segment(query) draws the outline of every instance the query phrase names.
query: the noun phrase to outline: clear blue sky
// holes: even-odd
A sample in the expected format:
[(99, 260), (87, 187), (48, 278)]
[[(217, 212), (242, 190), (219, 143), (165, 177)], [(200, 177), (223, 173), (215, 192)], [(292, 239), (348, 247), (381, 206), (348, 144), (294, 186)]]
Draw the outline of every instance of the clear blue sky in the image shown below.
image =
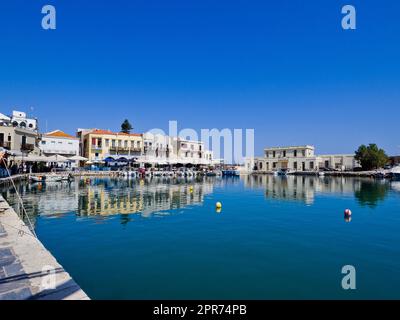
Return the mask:
[[(42, 131), (61, 129), (73, 134), (78, 127), (94, 127), (118, 130), (123, 118), (128, 118), (138, 133), (155, 127), (167, 129), (168, 120), (177, 120), (180, 128), (255, 128), (256, 154), (260, 154), (264, 146), (314, 144), (318, 153), (352, 153), (360, 143), (376, 142), (391, 154), (400, 154), (400, 1), (370, 1), (302, 0), (294, 1), (177, 0), (49, 1), (2, 0), (0, 6), (0, 112), (8, 114), (16, 107), (39, 118)], [(57, 8), (57, 31), (46, 31), (41, 28), (41, 6), (52, 3)], [(357, 9), (357, 31), (341, 30), (341, 6), (352, 3)]]

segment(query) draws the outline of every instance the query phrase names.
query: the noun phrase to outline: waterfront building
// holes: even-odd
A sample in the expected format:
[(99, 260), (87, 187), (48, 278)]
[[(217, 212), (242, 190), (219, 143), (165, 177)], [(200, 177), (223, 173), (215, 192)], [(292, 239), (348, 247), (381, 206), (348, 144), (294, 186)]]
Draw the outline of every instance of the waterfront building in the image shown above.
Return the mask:
[(211, 151), (205, 150), (204, 146), (204, 142), (200, 141), (188, 140), (177, 137), (173, 139), (174, 148), (176, 151), (177, 157), (181, 163), (201, 164), (208, 165), (212, 165), (212, 155)]
[(173, 146), (174, 146), (173, 139), (168, 136), (160, 134), (153, 134), (148, 132), (143, 134), (143, 144), (144, 142), (143, 154), (141, 160), (143, 162), (168, 163), (177, 157), (176, 152)]
[(353, 170), (354, 168), (359, 166), (353, 155), (345, 154), (323, 155), (315, 155), (315, 150), (314, 146), (308, 145), (302, 146), (274, 147), (264, 149), (264, 157), (245, 158), (245, 167), (248, 172), (255, 172), (264, 173), (273, 172), (281, 170), (302, 171), (317, 171), (321, 169), (332, 169), (344, 171), (347, 170)]
[(163, 164), (175, 164), (179, 163), (181, 164), (204, 165), (212, 165), (213, 162), (212, 151), (205, 150), (203, 142), (187, 140), (177, 137), (172, 137), (160, 134), (153, 134), (148, 132), (143, 135), (144, 144), (143, 155), (140, 159), (140, 163)]
[(18, 111), (14, 111), (13, 110), (12, 115), (10, 120), (12, 125), (15, 127), (36, 131), (38, 130), (38, 124), (37, 119), (33, 118), (28, 118), (26, 113), (24, 112)]
[(8, 150), (17, 155), (25, 156), (29, 154), (40, 155), (40, 150), (38, 147), (38, 142), (40, 138), (38, 134), (35, 130), (31, 130), (24, 127), (17, 126), (13, 126), (11, 122), (0, 122), (0, 146)]
[(39, 146), (45, 156), (49, 156), (58, 154), (63, 156), (68, 157), (79, 155), (79, 139), (64, 132), (60, 130), (56, 130), (42, 135), (41, 140)]
[(77, 136), (80, 142), (80, 152), (82, 156), (87, 158), (92, 162), (103, 162), (107, 160), (121, 160), (119, 159), (130, 160), (138, 157), (142, 154), (143, 148), (143, 134), (131, 133), (129, 134), (120, 132), (116, 133), (109, 130), (95, 129), (78, 129)]

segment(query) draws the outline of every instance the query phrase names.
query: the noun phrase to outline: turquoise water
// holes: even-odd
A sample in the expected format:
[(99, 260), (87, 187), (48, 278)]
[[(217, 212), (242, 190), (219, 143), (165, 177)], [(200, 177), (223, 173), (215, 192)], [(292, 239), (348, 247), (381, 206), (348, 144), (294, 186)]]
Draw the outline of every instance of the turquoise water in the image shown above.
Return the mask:
[[(166, 180), (138, 181), (105, 179), (77, 180), (70, 184), (19, 185), (27, 209), (34, 219), (38, 237), (92, 299), (342, 299), (365, 298), (369, 299), (400, 298), (400, 182), (377, 181), (348, 178), (247, 176), (240, 178), (209, 178), (188, 181)], [(356, 270), (356, 290), (344, 290), (341, 286), (343, 265), (353, 265)], [(351, 222), (345, 222), (343, 212), (346, 207), (353, 211)], [(9, 190), (2, 193), (11, 203), (15, 203), (15, 194)], [(215, 204), (219, 200), (223, 206), (221, 212), (216, 212)]]

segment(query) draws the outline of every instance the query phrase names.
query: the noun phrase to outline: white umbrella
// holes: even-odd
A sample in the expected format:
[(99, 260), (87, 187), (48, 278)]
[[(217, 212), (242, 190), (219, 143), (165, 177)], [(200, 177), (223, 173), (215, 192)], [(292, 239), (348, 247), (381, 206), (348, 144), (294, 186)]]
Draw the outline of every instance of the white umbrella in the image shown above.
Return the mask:
[(14, 160), (18, 161), (33, 162), (48, 162), (47, 157), (43, 156), (29, 155), (25, 155), (27, 156), (16, 156), (15, 155)]
[(67, 162), (68, 160), (68, 158), (58, 154), (51, 156), (45, 158), (47, 158), (47, 162)]
[(86, 161), (89, 159), (84, 157), (83, 157), (79, 155), (74, 155), (76, 156), (73, 156), (69, 158), (68, 159), (68, 160), (75, 161)]

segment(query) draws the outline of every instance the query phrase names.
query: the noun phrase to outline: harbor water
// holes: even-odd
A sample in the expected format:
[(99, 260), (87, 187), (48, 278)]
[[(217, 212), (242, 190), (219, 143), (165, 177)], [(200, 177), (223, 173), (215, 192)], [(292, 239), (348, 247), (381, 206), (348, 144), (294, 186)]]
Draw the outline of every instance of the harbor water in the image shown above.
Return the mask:
[[(192, 180), (162, 178), (143, 180), (101, 178), (83, 179), (60, 183), (36, 184), (21, 183), (17, 186), (40, 240), (91, 299), (362, 299), (400, 299), (400, 182), (359, 178), (251, 175), (239, 177), (206, 177)], [(342, 289), (342, 266), (353, 265), (356, 271), (356, 290)], [(14, 190), (2, 189), (2, 195), (18, 210), (18, 203)], [(351, 218), (343, 216), (347, 207), (353, 212)], [(221, 202), (222, 209), (216, 210), (216, 202)]]

